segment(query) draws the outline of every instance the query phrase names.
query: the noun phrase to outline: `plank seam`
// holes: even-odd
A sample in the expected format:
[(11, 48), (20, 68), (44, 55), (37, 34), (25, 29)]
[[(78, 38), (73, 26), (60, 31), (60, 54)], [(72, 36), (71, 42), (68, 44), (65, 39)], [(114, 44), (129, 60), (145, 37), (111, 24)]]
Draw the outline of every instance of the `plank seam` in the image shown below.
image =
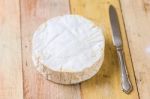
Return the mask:
[(24, 99), (24, 79), (23, 66), (23, 51), (22, 38), (22, 29), (21, 18), (22, 20), (21, 13), (21, 0), (19, 0), (19, 10), (20, 14), (19, 18), (20, 30), (20, 35), (21, 49), (21, 58), (22, 72), (22, 86), (23, 90), (22, 88), (23, 92), (23, 99)]
[(72, 1), (68, 0), (69, 4), (69, 11), (71, 15), (72, 13), (71, 6), (71, 2)]
[(122, 19), (125, 32), (125, 35), (127, 40), (127, 44), (129, 51), (129, 55), (131, 59), (131, 61), (133, 72), (135, 83), (138, 96), (139, 99), (140, 99), (139, 92), (137, 84), (137, 81), (134, 68), (133, 63), (131, 52), (131, 50), (129, 44), (129, 40), (128, 39), (126, 27), (123, 14), (122, 7), (120, 0), (119, 1), (119, 2), (121, 14)]

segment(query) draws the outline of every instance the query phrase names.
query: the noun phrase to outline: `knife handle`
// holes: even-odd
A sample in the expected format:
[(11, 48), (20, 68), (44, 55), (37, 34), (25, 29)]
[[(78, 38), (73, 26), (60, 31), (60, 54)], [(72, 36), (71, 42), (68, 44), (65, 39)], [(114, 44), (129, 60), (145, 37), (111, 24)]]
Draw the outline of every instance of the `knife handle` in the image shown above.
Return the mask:
[(129, 94), (132, 90), (132, 86), (129, 78), (128, 75), (126, 67), (126, 61), (125, 63), (124, 53), (122, 49), (123, 48), (117, 48), (117, 52), (119, 60), (119, 61), (121, 68), (121, 81), (122, 89), (125, 93)]

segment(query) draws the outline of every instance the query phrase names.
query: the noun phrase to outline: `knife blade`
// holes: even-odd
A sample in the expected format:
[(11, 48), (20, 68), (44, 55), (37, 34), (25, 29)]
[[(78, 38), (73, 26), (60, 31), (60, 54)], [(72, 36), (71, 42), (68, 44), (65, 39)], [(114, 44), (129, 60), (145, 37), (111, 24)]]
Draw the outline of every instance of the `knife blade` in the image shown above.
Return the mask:
[(115, 8), (111, 5), (109, 9), (110, 20), (113, 33), (112, 32), (113, 36), (112, 35), (113, 39), (113, 44), (117, 47), (123, 46), (122, 45), (122, 41), (120, 31), (120, 27), (118, 18)]
[(126, 66), (124, 55), (123, 48), (122, 49), (123, 44), (122, 41), (120, 28), (119, 21), (116, 10), (112, 5), (110, 5), (109, 10), (110, 21), (112, 30), (112, 37), (113, 43), (116, 48), (118, 56), (119, 62), (121, 69), (121, 80), (122, 90), (126, 93), (128, 94), (129, 93), (132, 91), (132, 86), (130, 81), (128, 75), (127, 71)]

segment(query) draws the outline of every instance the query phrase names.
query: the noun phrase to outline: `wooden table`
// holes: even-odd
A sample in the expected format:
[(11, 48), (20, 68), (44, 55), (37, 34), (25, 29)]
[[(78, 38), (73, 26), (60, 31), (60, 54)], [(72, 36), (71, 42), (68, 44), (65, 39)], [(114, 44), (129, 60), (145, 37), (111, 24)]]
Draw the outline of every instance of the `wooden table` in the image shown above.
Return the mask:
[[(0, 99), (140, 99), (150, 99), (150, 37), (150, 1), (148, 0), (86, 0), (21, 0), (0, 0)], [(45, 80), (41, 75), (37, 73), (33, 66), (31, 58), (31, 42), (33, 33), (41, 23), (50, 18), (64, 14), (78, 14), (84, 16), (103, 28), (106, 41), (105, 56), (105, 60), (102, 67), (98, 73), (91, 79), (80, 84), (68, 86), (61, 85)], [(127, 95), (121, 91), (120, 80), (120, 68), (118, 64), (116, 51), (112, 43), (112, 33), (110, 25), (108, 10), (110, 4), (114, 5), (117, 10), (120, 22), (121, 29), (123, 41), (123, 48), (125, 53), (125, 57), (130, 78), (134, 88), (131, 94)]]

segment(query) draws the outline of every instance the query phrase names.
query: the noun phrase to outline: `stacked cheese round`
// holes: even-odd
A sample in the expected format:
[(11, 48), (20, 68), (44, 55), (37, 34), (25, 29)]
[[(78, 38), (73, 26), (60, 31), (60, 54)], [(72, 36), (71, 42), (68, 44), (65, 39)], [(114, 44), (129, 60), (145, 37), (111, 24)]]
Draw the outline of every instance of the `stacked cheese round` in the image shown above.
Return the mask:
[(104, 37), (101, 28), (95, 25), (94, 23), (83, 17), (78, 15), (65, 15), (63, 16), (59, 16), (51, 19), (41, 25), (34, 34), (33, 36), (32, 47), (32, 56), (33, 62), (37, 70), (46, 77), (46, 79), (53, 81), (57, 83), (66, 84), (71, 84), (78, 83), (80, 82), (88, 79), (95, 75), (99, 70), (102, 64), (104, 57)]

